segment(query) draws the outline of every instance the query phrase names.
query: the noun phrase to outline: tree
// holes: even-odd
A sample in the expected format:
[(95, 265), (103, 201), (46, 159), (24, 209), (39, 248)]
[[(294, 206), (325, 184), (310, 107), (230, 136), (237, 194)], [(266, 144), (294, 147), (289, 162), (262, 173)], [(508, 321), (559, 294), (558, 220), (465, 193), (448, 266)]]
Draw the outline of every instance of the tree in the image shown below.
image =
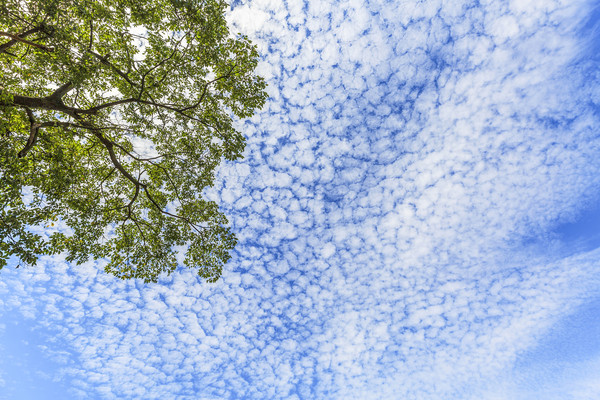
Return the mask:
[(256, 49), (244, 35), (230, 36), (224, 15), (226, 3), (221, 0), (0, 0), (0, 269), (14, 256), (20, 263), (34, 264), (39, 256), (66, 252), (68, 262), (82, 263), (92, 257), (109, 259), (105, 271), (123, 279), (136, 278), (154, 282), (162, 272), (170, 273), (176, 269), (176, 246), (186, 247), (184, 265), (197, 270), (200, 277), (216, 282), (237, 241), (218, 205), (202, 197), (203, 190), (213, 184), (215, 169), (222, 160), (240, 159), (246, 141), (234, 125), (233, 118), (248, 118), (266, 102), (265, 81), (254, 73), (259, 57)]

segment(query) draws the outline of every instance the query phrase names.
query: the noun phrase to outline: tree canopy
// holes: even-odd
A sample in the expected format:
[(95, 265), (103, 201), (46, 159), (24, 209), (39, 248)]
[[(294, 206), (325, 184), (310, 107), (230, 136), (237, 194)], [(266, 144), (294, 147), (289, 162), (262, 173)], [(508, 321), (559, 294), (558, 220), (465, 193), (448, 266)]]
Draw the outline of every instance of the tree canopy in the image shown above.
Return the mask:
[(237, 241), (218, 205), (202, 197), (203, 190), (213, 184), (215, 168), (224, 160), (240, 159), (246, 140), (234, 126), (234, 118), (248, 118), (266, 102), (265, 81), (254, 72), (259, 59), (256, 48), (244, 35), (230, 35), (224, 15), (226, 2), (219, 0), (0, 0), (0, 269), (14, 256), (20, 264), (35, 264), (39, 256), (66, 252), (68, 262), (82, 263), (91, 258), (107, 258), (106, 271), (122, 279), (137, 278), (154, 282), (162, 272), (170, 273), (177, 268), (177, 245), (186, 249), (184, 263), (208, 281), (217, 281)]

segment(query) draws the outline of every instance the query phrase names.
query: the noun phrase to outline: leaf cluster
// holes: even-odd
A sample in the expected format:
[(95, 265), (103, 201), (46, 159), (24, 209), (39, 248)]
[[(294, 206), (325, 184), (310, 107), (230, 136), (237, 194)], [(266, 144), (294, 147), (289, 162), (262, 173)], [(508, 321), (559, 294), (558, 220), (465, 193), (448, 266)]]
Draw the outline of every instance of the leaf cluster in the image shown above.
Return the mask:
[[(213, 184), (215, 168), (224, 160), (240, 159), (246, 140), (233, 124), (233, 118), (248, 118), (266, 102), (265, 81), (255, 73), (259, 56), (254, 45), (244, 36), (230, 34), (224, 16), (225, 2), (218, 0), (177, 1), (173, 0), (0, 0), (0, 269), (12, 255), (27, 264), (34, 264), (40, 255), (67, 251), (67, 260), (80, 263), (92, 257), (109, 259), (106, 271), (122, 278), (137, 278), (154, 282), (162, 272), (171, 273), (177, 266), (175, 246), (188, 246), (184, 263), (210, 282), (218, 279), (237, 241), (218, 205), (201, 197), (204, 189)], [(64, 226), (62, 230), (53, 229), (52, 224)]]

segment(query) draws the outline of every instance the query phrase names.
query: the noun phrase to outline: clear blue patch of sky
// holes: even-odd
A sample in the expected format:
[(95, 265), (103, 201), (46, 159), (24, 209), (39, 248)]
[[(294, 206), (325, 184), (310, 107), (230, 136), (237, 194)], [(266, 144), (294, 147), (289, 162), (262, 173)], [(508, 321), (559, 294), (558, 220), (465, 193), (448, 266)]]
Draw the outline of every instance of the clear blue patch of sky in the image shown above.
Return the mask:
[(567, 247), (577, 252), (582, 251), (589, 251), (594, 249), (600, 247), (600, 198), (597, 199), (584, 208), (574, 220), (558, 225), (554, 231), (562, 243)]
[(582, 26), (580, 31), (582, 36), (591, 38), (593, 44), (592, 48), (590, 52), (590, 56), (596, 59), (600, 59), (600, 5), (596, 5), (596, 6), (592, 8), (590, 13), (586, 24)]
[(580, 362), (595, 358), (600, 354), (600, 292), (597, 297), (576, 309), (573, 313), (563, 318), (551, 328), (547, 335), (538, 342), (536, 347), (521, 356), (517, 364), (521, 368), (541, 363), (570, 362)]
[[(514, 371), (516, 378), (517, 393), (523, 394), (517, 398), (535, 399), (546, 398), (553, 399), (566, 398), (573, 399), (564, 392), (563, 384), (567, 388), (571, 385), (567, 383), (581, 374), (589, 373), (594, 371), (578, 371), (582, 365), (586, 365), (586, 361), (597, 359), (600, 354), (600, 291), (593, 300), (587, 302), (568, 315), (563, 318), (549, 330), (545, 337), (541, 338), (535, 347), (520, 355), (514, 365)], [(600, 380), (600, 371), (596, 371), (596, 372)]]
[(51, 341), (51, 337), (41, 330), (35, 320), (25, 319), (19, 314), (14, 317), (7, 313), (1, 317), (5, 329), (0, 329), (0, 369), (5, 386), (0, 387), (0, 400), (12, 400), (67, 399), (72, 397), (68, 390), (68, 382), (57, 380), (59, 369), (65, 365), (53, 359), (42, 351), (43, 345), (52, 348), (56, 347)]

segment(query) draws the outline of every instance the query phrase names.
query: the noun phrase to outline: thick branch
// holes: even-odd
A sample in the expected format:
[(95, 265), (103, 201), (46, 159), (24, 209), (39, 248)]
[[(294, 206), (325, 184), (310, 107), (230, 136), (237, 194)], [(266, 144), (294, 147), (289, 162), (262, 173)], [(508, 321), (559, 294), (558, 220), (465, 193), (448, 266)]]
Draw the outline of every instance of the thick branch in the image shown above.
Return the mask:
[[(14, 41), (17, 42), (21, 42), (26, 44), (43, 50), (49, 52), (51, 52), (55, 49), (40, 44), (29, 41), (24, 39), (19, 35), (12, 34), (7, 32), (1, 32), (0, 30), (0, 36), (3, 36), (8, 37), (13, 39), (7, 43), (6, 43), (2, 46), (5, 46)], [(14, 43), (11, 43), (7, 48), (11, 47)], [(6, 49), (2, 49), (3, 52)]]
[(30, 122), (30, 135), (27, 142), (25, 146), (18, 154), (18, 158), (24, 157), (31, 149), (35, 144), (37, 140), (37, 137), (41, 124), (37, 123), (32, 112), (29, 108), (25, 108)]
[[(13, 105), (37, 109), (43, 109), (63, 112), (74, 117), (78, 114), (95, 114), (102, 109), (133, 102), (149, 105), (178, 113), (192, 120), (194, 120), (208, 126), (205, 121), (186, 114), (183, 110), (187, 110), (191, 107), (180, 109), (171, 105), (163, 104), (152, 101), (131, 98), (110, 102), (94, 107), (87, 109), (83, 109), (66, 106), (59, 98), (53, 97), (56, 92), (50, 96), (44, 97), (33, 97), (14, 95), (12, 103), (0, 103), (0, 105), (10, 106)], [(71, 89), (65, 84), (56, 91), (67, 91)], [(194, 105), (196, 108), (198, 105)]]
[[(36, 27), (34, 28), (24, 32), (17, 35), (16, 35), (18, 39), (13, 38), (13, 39), (1, 45), (0, 46), (0, 53), (3, 53), (8, 49), (20, 41), (23, 41), (24, 38), (34, 33), (41, 31), (43, 29), (40, 27)], [(7, 35), (2, 35), (5, 36)]]
[(91, 18), (89, 22), (90, 29), (89, 38), (88, 51), (91, 51), (93, 43), (93, 21)]
[(54, 100), (54, 101), (58, 101), (67, 93), (71, 90), (73, 89), (73, 85), (71, 82), (67, 82), (54, 91), (48, 98)]
[[(12, 103), (5, 103), (0, 105), (11, 106), (20, 106), (35, 109), (43, 109), (57, 111), (72, 115), (80, 111), (79, 109), (67, 106), (58, 98), (50, 96), (44, 97), (34, 97), (15, 95), (14, 94)], [(56, 90), (61, 90), (64, 86)]]

